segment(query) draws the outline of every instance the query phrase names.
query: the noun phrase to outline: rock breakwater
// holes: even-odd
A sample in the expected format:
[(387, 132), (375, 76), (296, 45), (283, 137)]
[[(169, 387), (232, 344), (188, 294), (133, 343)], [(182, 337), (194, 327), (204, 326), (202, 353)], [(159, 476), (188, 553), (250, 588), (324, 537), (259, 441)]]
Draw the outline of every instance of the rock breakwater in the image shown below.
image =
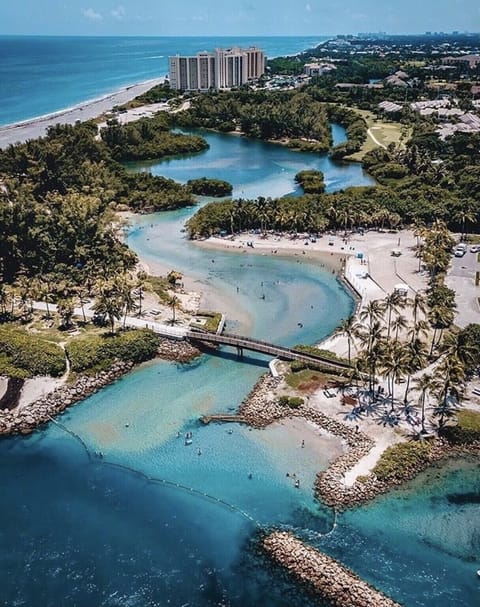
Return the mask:
[(369, 453), (375, 443), (369, 436), (346, 425), (305, 404), (293, 409), (279, 404), (277, 390), (283, 381), (282, 377), (273, 377), (267, 374), (260, 378), (240, 407), (239, 414), (252, 426), (262, 428), (276, 421), (290, 417), (301, 417), (343, 440), (348, 450), (333, 461), (327, 469), (318, 474), (315, 483), (315, 495), (326, 505), (342, 510), (363, 504), (413, 478), (432, 464), (446, 457), (459, 456), (479, 452), (480, 448), (478, 444), (466, 446), (455, 446), (442, 439), (434, 439), (428, 462), (419, 462), (414, 466), (404, 470), (398, 476), (384, 480), (380, 479), (373, 473), (360, 477), (350, 486), (345, 485), (345, 474)]
[(52, 392), (21, 409), (7, 410), (0, 410), (0, 437), (19, 433), (25, 435), (32, 433), (38, 426), (49, 421), (53, 417), (62, 412), (69, 406), (89, 396), (117, 379), (130, 370), (134, 364), (130, 362), (118, 361), (113, 364), (110, 370), (100, 372), (93, 376), (81, 376), (72, 385), (63, 385)]
[(161, 359), (177, 362), (188, 362), (201, 355), (201, 351), (196, 347), (186, 341), (164, 338), (159, 338), (157, 353)]
[(305, 585), (314, 593), (335, 607), (400, 607), (397, 603), (374, 588), (338, 562), (317, 550), (306, 545), (290, 533), (276, 531), (263, 538), (262, 545), (263, 549), (275, 563), (287, 569), (290, 574)]

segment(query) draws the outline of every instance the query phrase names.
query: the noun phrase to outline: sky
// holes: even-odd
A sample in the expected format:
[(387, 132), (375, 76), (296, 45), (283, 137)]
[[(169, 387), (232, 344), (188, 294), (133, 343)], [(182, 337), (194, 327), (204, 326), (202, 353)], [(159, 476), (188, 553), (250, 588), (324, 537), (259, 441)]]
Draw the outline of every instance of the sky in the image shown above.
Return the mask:
[(214, 36), (227, 35), (331, 35), (335, 34), (384, 31), (388, 33), (421, 33), (425, 31), (480, 31), (480, 0), (255, 0), (0, 0), (0, 34), (37, 35), (83, 35)]

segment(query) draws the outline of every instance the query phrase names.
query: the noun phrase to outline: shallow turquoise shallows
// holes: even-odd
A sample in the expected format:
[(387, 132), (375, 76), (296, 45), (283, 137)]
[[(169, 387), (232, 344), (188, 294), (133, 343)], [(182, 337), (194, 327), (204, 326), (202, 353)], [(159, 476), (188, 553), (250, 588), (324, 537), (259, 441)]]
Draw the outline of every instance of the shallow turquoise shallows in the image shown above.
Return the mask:
[[(338, 525), (330, 536), (335, 514), (314, 500), (312, 489), (315, 475), (343, 450), (338, 440), (322, 435), (316, 437), (320, 452), (309, 437), (302, 449), (301, 436), (311, 437), (309, 429), (292, 430), (290, 424), (277, 424), (262, 431), (235, 424), (202, 426), (197, 419), (206, 412), (234, 410), (266, 367), (266, 360), (253, 354), (241, 362), (226, 349), (217, 356), (203, 356), (189, 365), (152, 361), (68, 411), (57, 421), (28, 439), (14, 438), (0, 442), (1, 598), (6, 605), (146, 606), (308, 606), (315, 603), (262, 559), (255, 546), (256, 530), (271, 525), (285, 527), (334, 556), (407, 607), (449, 605), (471, 607), (477, 604), (480, 542), (480, 472), (476, 462), (449, 465), (424, 475), (409, 486), (371, 504), (339, 516)], [(330, 271), (301, 255), (289, 258), (204, 250), (185, 240), (182, 225), (194, 209), (137, 218), (128, 235), (128, 243), (148, 261), (184, 271), (202, 286), (209, 285), (237, 304), (230, 328), (283, 344), (311, 343), (330, 333), (352, 310), (352, 302)], [(250, 195), (270, 195), (272, 183), (278, 196), (293, 191), (293, 174), (301, 168), (321, 165), (333, 189), (365, 178), (355, 165), (335, 167), (323, 157), (297, 154), (284, 148), (209, 134), (211, 148), (206, 154), (155, 166), (155, 172), (172, 175), (190, 163), (191, 176), (204, 172), (208, 154), (223, 158), (222, 176), (233, 181), (236, 192), (248, 189)], [(192, 444), (185, 446), (184, 435), (192, 431)], [(300, 479), (300, 489), (295, 489), (291, 474)]]

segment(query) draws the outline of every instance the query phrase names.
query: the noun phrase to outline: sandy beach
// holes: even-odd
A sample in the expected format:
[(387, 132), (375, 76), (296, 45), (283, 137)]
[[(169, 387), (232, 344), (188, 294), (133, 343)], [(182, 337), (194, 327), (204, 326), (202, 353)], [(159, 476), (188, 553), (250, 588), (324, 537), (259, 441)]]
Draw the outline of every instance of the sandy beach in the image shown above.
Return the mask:
[(4, 148), (11, 144), (37, 138), (45, 135), (49, 127), (58, 124), (74, 124), (79, 120), (83, 122), (96, 118), (109, 111), (116, 105), (120, 105), (130, 101), (155, 86), (164, 82), (163, 78), (153, 79), (125, 87), (117, 91), (94, 100), (86, 101), (71, 108), (67, 108), (51, 114), (0, 127), (0, 148)]

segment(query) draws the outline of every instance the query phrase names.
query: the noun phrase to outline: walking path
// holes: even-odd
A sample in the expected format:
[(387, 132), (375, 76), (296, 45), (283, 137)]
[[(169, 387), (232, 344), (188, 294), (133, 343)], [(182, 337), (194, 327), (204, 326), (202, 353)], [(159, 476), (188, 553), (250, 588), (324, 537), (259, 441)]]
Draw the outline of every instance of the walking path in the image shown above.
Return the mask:
[[(181, 340), (186, 338), (188, 331), (188, 327), (175, 327), (153, 321), (140, 318), (127, 316), (125, 320), (125, 326), (137, 328), (147, 328), (163, 336)], [(92, 318), (95, 314), (94, 310), (85, 305), (83, 310), (79, 307), (74, 308), (74, 315), (82, 318), (84, 313), (86, 318)], [(37, 310), (46, 311), (47, 309), (46, 304), (42, 302), (33, 302), (32, 307)], [(56, 312), (57, 306), (53, 304), (49, 304), (49, 308), (50, 312)]]
[(379, 142), (372, 132), (372, 128), (376, 128), (377, 127), (372, 127), (367, 130), (367, 133), (371, 138), (376, 145), (383, 148), (383, 149), (387, 149), (385, 145)]

